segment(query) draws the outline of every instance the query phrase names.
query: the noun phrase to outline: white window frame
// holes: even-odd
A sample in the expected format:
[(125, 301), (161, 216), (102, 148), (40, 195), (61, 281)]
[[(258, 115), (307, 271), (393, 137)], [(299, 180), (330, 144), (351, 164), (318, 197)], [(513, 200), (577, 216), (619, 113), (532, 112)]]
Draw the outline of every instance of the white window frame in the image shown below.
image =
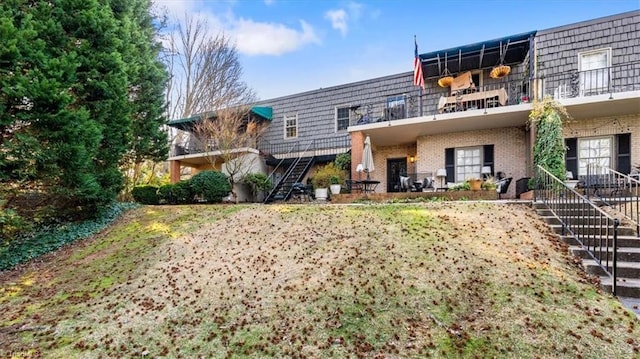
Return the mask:
[[(284, 134), (284, 139), (294, 139), (298, 137), (298, 113), (294, 113), (296, 114), (284, 115), (283, 120), (284, 128), (283, 126)], [(295, 133), (295, 135), (289, 136), (288, 133), (288, 129), (292, 129)], [(293, 120), (292, 124), (288, 123)]]
[[(484, 161), (484, 150), (483, 146), (473, 146), (471, 147), (461, 147), (455, 148), (454, 159), (455, 180), (458, 182), (464, 181), (470, 178), (481, 178), (481, 171)], [(478, 156), (473, 156), (469, 159), (471, 163), (460, 163), (460, 159), (464, 162), (469, 162), (466, 158), (466, 154), (474, 151), (478, 151)], [(464, 156), (459, 159), (459, 153), (463, 152)], [(477, 157), (477, 164), (472, 160)], [(460, 168), (464, 168), (464, 171), (461, 171)]]
[[(611, 81), (610, 70), (612, 61), (611, 57), (612, 53), (612, 48), (608, 47), (609, 48), (604, 48), (582, 52), (578, 53), (578, 66), (580, 85), (580, 96), (599, 94), (608, 92), (609, 87), (609, 81)], [(604, 54), (606, 57), (606, 62), (605, 66), (590, 68), (585, 68), (585, 59)]]
[[(578, 138), (577, 151), (578, 175), (582, 176), (587, 175), (587, 166), (592, 163), (610, 168), (612, 168), (615, 155), (615, 145), (613, 136), (596, 136), (592, 137), (588, 137)], [(586, 156), (584, 154), (583, 144), (586, 142), (600, 141), (601, 140), (609, 140), (608, 156), (605, 156), (598, 153), (590, 154)], [(589, 146), (588, 151), (592, 152), (601, 149), (601, 148), (596, 149)], [(590, 173), (593, 174), (605, 174), (603, 173)]]
[[(334, 123), (335, 125), (334, 129), (336, 133), (346, 131), (349, 126), (351, 122), (352, 117), (351, 119), (352, 107), (350, 106), (343, 106), (339, 107), (335, 107), (335, 119)], [(346, 119), (347, 123), (347, 127), (343, 129), (339, 129), (339, 120), (345, 120), (345, 118), (340, 118), (339, 119), (338, 114), (340, 110), (345, 110), (347, 111), (347, 115)]]

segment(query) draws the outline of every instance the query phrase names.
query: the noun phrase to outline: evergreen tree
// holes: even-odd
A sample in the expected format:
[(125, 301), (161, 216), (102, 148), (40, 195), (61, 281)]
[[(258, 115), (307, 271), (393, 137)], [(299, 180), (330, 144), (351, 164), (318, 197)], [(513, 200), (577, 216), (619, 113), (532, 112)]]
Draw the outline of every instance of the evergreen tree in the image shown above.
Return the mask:
[(166, 140), (161, 130), (163, 105), (162, 90), (166, 76), (157, 58), (159, 47), (154, 41), (155, 28), (149, 12), (151, 5), (149, 0), (66, 0), (50, 1), (7, 0), (0, 3), (0, 33), (3, 43), (0, 47), (0, 182), (4, 190), (44, 192), (57, 208), (91, 209), (114, 199), (123, 186), (123, 178), (119, 167), (125, 155), (133, 152), (133, 158), (159, 158), (166, 153)]

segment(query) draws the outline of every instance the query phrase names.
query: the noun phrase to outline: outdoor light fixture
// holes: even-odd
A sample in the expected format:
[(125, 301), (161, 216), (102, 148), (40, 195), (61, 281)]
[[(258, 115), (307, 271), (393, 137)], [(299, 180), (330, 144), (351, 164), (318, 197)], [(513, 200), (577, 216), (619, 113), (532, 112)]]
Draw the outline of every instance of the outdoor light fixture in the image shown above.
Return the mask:
[(409, 157), (409, 161), (410, 163), (414, 163), (415, 161), (415, 156), (411, 155)]

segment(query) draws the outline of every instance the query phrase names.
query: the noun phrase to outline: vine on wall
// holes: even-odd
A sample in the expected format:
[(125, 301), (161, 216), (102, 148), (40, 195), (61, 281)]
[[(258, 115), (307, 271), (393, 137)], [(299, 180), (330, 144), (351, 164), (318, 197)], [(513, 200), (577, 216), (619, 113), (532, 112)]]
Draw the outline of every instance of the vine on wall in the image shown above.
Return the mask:
[(566, 148), (564, 144), (563, 131), (563, 124), (570, 119), (570, 116), (562, 105), (550, 97), (545, 97), (543, 100), (535, 103), (532, 111), (529, 116), (529, 122), (530, 126), (535, 126), (536, 131), (536, 135), (533, 152), (533, 157), (534, 167), (540, 165), (559, 179), (564, 181), (566, 172), (565, 159)]

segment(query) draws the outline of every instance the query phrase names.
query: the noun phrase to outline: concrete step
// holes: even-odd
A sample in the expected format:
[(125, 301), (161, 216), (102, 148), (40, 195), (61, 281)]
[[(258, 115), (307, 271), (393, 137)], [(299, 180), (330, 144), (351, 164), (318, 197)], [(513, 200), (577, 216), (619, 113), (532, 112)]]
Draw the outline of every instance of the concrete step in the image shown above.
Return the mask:
[[(539, 200), (532, 203), (535, 208), (543, 208), (548, 206), (561, 207), (572, 207), (584, 204), (584, 202), (579, 198), (575, 198), (565, 198), (558, 200), (552, 200), (545, 203)], [(599, 206), (602, 205), (623, 203), (633, 201), (637, 201), (637, 196), (624, 196), (602, 197), (589, 196), (588, 199), (593, 203)]]
[[(538, 214), (546, 223), (553, 224), (560, 223), (560, 219), (566, 223), (569, 223), (573, 225), (591, 224), (598, 223), (598, 221), (606, 222), (604, 218), (588, 216), (578, 215), (570, 215), (562, 216), (558, 217), (552, 214)], [(633, 225), (627, 225), (625, 226), (635, 230)], [(621, 225), (620, 227), (625, 227)], [(621, 218), (624, 216), (620, 216)]]
[[(613, 236), (613, 227), (611, 227), (607, 234), (606, 227), (602, 227), (593, 225), (572, 225), (570, 228), (579, 235), (606, 235)], [(617, 230), (618, 230), (618, 237), (633, 237), (638, 238), (637, 233), (635, 228), (629, 227), (619, 226)], [(547, 223), (550, 228), (557, 234), (563, 234), (563, 226), (557, 222), (557, 224)], [(548, 220), (551, 222), (553, 220)]]
[[(554, 215), (563, 216), (590, 217), (594, 216), (599, 217), (604, 210), (602, 207), (573, 207), (571, 208), (565, 208), (557, 209), (559, 208), (548, 209), (550, 208), (535, 209), (537, 214), (541, 216), (550, 216)], [(614, 215), (610, 215), (615, 218), (619, 216)], [(623, 214), (618, 215), (623, 217)]]
[[(640, 238), (633, 236), (618, 236), (617, 243), (619, 247), (623, 247), (640, 248)], [(574, 245), (578, 246), (580, 244), (573, 235), (565, 235), (561, 236), (562, 240), (566, 243), (570, 245)], [(588, 240), (586, 237), (584, 240)]]
[[(619, 277), (632, 278), (640, 278), (640, 263), (636, 262), (622, 262), (618, 261), (617, 264), (617, 274)], [(606, 274), (604, 268), (599, 265), (598, 262), (593, 259), (589, 258), (590, 259), (583, 259), (582, 264), (586, 271), (591, 274), (601, 276), (605, 276)], [(611, 272), (611, 267), (607, 269)]]
[[(617, 262), (640, 262), (640, 248), (619, 247), (617, 251)], [(591, 257), (587, 250), (580, 246), (569, 246), (569, 251), (574, 255), (581, 258), (586, 259), (591, 258)], [(604, 247), (600, 250), (597, 250), (593, 255), (603, 260), (607, 259), (612, 260), (612, 247)]]
[[(634, 278), (630, 278), (618, 277), (616, 282), (617, 286), (616, 291), (616, 295), (618, 296), (634, 298), (640, 298), (640, 279)], [(601, 281), (601, 286), (604, 291), (611, 292), (612, 282), (611, 278), (607, 276), (600, 277)]]

